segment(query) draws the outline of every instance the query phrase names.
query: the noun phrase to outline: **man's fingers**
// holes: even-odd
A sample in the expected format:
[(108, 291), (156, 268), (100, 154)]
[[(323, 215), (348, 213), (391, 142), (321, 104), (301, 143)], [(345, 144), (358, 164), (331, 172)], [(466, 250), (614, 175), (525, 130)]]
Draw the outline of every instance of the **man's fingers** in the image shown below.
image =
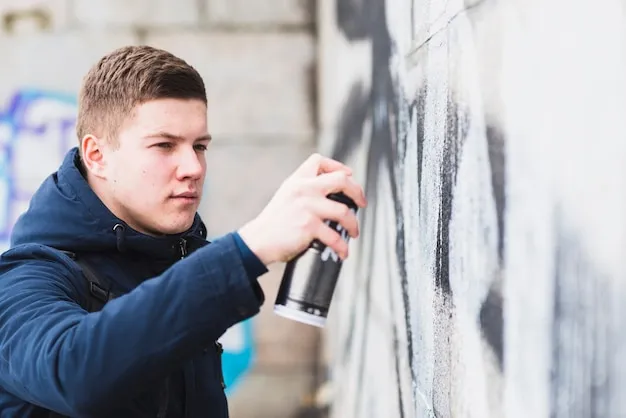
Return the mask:
[(340, 162), (316, 153), (311, 155), (308, 159), (307, 158), (293, 174), (299, 177), (314, 177), (320, 174), (341, 171), (349, 175), (352, 175), (352, 170), (344, 164)]
[(348, 255), (348, 244), (340, 235), (337, 231), (331, 228), (327, 224), (320, 222), (315, 234), (316, 238), (324, 244), (335, 252), (341, 259), (345, 259)]
[(307, 205), (314, 214), (317, 217), (323, 221), (328, 220), (334, 221), (340, 224), (348, 233), (352, 237), (356, 238), (359, 234), (358, 220), (355, 214), (348, 206), (343, 203), (337, 202), (325, 197), (321, 198), (312, 198), (307, 201)]
[(349, 175), (347, 175), (343, 172), (338, 171), (336, 172), (322, 174), (311, 180), (315, 189), (320, 191), (325, 196), (332, 193), (342, 192), (349, 197), (360, 207), (365, 207), (367, 203), (362, 187)]
[(349, 167), (342, 163), (336, 160), (324, 157), (323, 156), (319, 163), (317, 172), (318, 176), (319, 174), (336, 172), (343, 172), (348, 175), (352, 175), (352, 171)]

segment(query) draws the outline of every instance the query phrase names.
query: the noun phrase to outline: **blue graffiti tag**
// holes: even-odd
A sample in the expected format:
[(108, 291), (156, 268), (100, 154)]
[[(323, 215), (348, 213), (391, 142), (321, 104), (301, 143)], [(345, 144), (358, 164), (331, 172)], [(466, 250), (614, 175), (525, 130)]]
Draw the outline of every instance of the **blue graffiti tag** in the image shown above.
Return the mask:
[[(58, 93), (27, 89), (18, 92), (11, 98), (4, 112), (0, 111), (0, 145), (2, 151), (0, 155), (0, 250), (5, 251), (8, 247), (12, 228), (19, 215), (26, 210), (31, 197), (43, 180), (57, 169), (67, 151), (76, 144), (75, 126), (76, 120), (76, 101), (73, 96)], [(223, 371), (228, 394), (230, 394), (251, 366), (254, 358), (253, 336), (251, 320), (247, 320), (229, 329), (220, 340), (224, 346)]]
[(74, 98), (66, 95), (42, 92), (35, 90), (23, 90), (14, 95), (5, 111), (0, 113), (0, 144), (2, 151), (0, 161), (0, 242), (6, 249), (13, 224), (19, 215), (25, 210), (32, 195), (43, 179), (55, 170), (62, 160), (63, 156), (75, 141), (74, 131), (76, 107)]

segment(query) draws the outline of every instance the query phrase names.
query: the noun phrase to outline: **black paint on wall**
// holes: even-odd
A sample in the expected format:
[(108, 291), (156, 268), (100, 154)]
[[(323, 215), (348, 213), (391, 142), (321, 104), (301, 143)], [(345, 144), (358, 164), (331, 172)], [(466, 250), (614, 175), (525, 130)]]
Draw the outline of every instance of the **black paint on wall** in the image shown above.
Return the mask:
[(504, 328), (502, 288), (502, 272), (504, 264), (504, 248), (505, 220), (506, 196), (505, 192), (506, 176), (506, 164), (504, 136), (502, 132), (493, 125), (487, 124), (486, 131), (493, 195), (496, 208), (497, 222), (499, 268), (493, 280), (487, 297), (481, 306), (480, 315), (480, 321), (482, 333), (496, 356), (500, 370), (504, 371)]
[(450, 407), (451, 385), (451, 346), (450, 337), (453, 332), (454, 307), (452, 301), (452, 290), (450, 284), (450, 227), (454, 195), (454, 187), (457, 181), (458, 169), (464, 142), (467, 136), (467, 129), (469, 125), (469, 118), (464, 109), (458, 106), (449, 93), (446, 108), (446, 125), (440, 174), (441, 188), (441, 196), (437, 226), (437, 236), (435, 270), (435, 285), (440, 293), (440, 301), (441, 305), (436, 313), (436, 325), (434, 335), (435, 356), (434, 361), (434, 378), (438, 390), (433, 391), (433, 408), (436, 416), (449, 416), (451, 412)]
[[(373, 222), (368, 216), (377, 212), (379, 203), (377, 197), (378, 190), (377, 180), (382, 170), (387, 170), (391, 183), (393, 201), (396, 212), (401, 211), (393, 168), (397, 162), (395, 127), (392, 122), (397, 120), (399, 97), (394, 89), (389, 66), (391, 54), (391, 40), (386, 23), (385, 2), (377, 0), (338, 0), (337, 5), (337, 25), (345, 36), (350, 40), (369, 39), (371, 43), (373, 60), (371, 71), (372, 87), (367, 93), (358, 81), (354, 84), (340, 117), (336, 141), (332, 154), (337, 160), (344, 160), (367, 139), (363, 136), (366, 121), (371, 121), (372, 132), (367, 152), (365, 191), (369, 204), (367, 209), (361, 213), (362, 228), (373, 228)], [(362, 323), (367, 324), (370, 315), (372, 268), (373, 258), (357, 269), (358, 280), (362, 280), (365, 291), (365, 299), (362, 311), (356, 307), (351, 311), (348, 329), (350, 333), (346, 340), (348, 347), (344, 347), (344, 354), (353, 353), (358, 349), (360, 358), (364, 358), (367, 345), (369, 330), (367, 326), (360, 330), (355, 329), (356, 315), (362, 315)], [(399, 358), (396, 354), (394, 364), (398, 382), (398, 405), (403, 417), (403, 397), (411, 395), (402, 393), (400, 382)], [(364, 382), (365, 362), (359, 362), (358, 381), (361, 386)], [(368, 245), (370, 251), (377, 248), (377, 242), (361, 240), (357, 245), (361, 246)], [(398, 351), (398, 329), (393, 327), (393, 346)], [(408, 290), (406, 273), (401, 275), (403, 289)], [(365, 391), (358, 388), (356, 396), (364, 396)], [(405, 291), (404, 303), (408, 303), (409, 297)], [(368, 411), (355, 411), (360, 417)], [(409, 362), (413, 372), (413, 359), (409, 358)], [(408, 305), (400, 308), (409, 313)], [(357, 330), (361, 338), (356, 342)], [(357, 404), (362, 405), (361, 401), (357, 398)], [(399, 242), (395, 248), (400, 248)]]
[(439, 213), (437, 233), (436, 262), (436, 286), (447, 295), (451, 293), (449, 273), (449, 229), (451, 220), (453, 200), (453, 188), (456, 183), (459, 162), (461, 157), (460, 153), (466, 136), (468, 123), (466, 114), (457, 106), (452, 98), (448, 96), (447, 109), (446, 131), (443, 152), (443, 158), (440, 175), (441, 181), (441, 200), (439, 208)]
[(500, 264), (500, 270), (497, 277), (481, 310), (481, 324), (483, 331), (497, 356), (500, 368), (504, 370), (504, 351), (503, 335), (504, 331), (502, 287), (502, 276), (501, 272), (504, 266), (505, 230), (505, 220), (506, 198), (505, 188), (506, 180), (506, 157), (504, 136), (502, 132), (493, 125), (488, 125), (486, 130), (493, 190), (496, 207), (498, 231), (498, 252)]
[(424, 84), (419, 91), (415, 105), (417, 113), (416, 115), (417, 121), (416, 125), (417, 131), (417, 169), (418, 189), (421, 193), (422, 179), (423, 153), (423, 147), (425, 139), (425, 125), (424, 120), (426, 99), (428, 90), (427, 89), (427, 84)]
[(334, 157), (341, 160), (346, 158), (353, 153), (360, 143), (362, 139), (366, 120), (370, 110), (370, 92), (365, 90), (362, 83), (357, 82), (352, 86), (347, 100), (342, 108), (342, 112), (339, 118), (337, 134), (337, 139), (334, 145), (333, 154)]
[[(397, 217), (396, 224), (397, 229), (396, 236), (396, 253), (401, 281), (402, 301), (402, 306), (398, 308), (403, 310), (404, 324), (398, 324), (394, 322), (394, 327), (393, 331), (396, 375), (398, 387), (402, 388), (400, 381), (400, 372), (399, 359), (401, 347), (398, 344), (398, 326), (404, 325), (404, 332), (406, 336), (407, 342), (406, 352), (408, 353), (408, 363), (410, 367), (411, 382), (416, 382), (417, 378), (414, 366), (413, 335), (413, 331), (411, 325), (411, 317), (410, 302), (411, 294), (409, 290), (408, 275), (406, 267), (407, 263), (405, 238), (406, 234), (406, 229), (404, 221), (405, 214), (401, 205), (396, 204), (396, 213)], [(397, 135), (401, 131), (398, 126), (395, 131), (397, 138), (396, 161), (405, 159), (407, 135)], [(407, 109), (406, 120), (410, 120), (413, 116), (416, 108), (416, 103), (411, 103), (409, 99), (401, 95), (400, 105), (400, 109)], [(423, 136), (418, 139), (418, 160), (421, 161)], [(394, 301), (390, 300), (390, 304), (392, 308), (392, 318), (397, 318), (396, 309)], [(399, 392), (399, 407), (404, 416), (403, 405), (403, 395)], [(394, 289), (394, 284), (390, 282), (389, 287), (390, 298), (392, 297)], [(423, 130), (423, 117), (418, 122), (418, 130)], [(397, 117), (396, 121), (398, 124), (403, 123), (403, 119)], [(421, 165), (420, 163), (418, 166), (418, 177)], [(423, 97), (422, 99), (422, 109), (423, 107)], [(395, 177), (392, 178), (395, 183)]]
[[(496, 356), (500, 370), (504, 370), (504, 351), (503, 334), (504, 330), (503, 309), (503, 301), (500, 288), (492, 285), (485, 300), (481, 306), (480, 315), (480, 321), (482, 333), (488, 343)], [(500, 280), (498, 277), (496, 280)]]
[(504, 213), (506, 205), (505, 185), (506, 183), (506, 164), (504, 136), (502, 132), (494, 126), (487, 124), (486, 133), (488, 147), (492, 187), (496, 208), (498, 231), (498, 253), (501, 264), (504, 259), (504, 242), (505, 230)]
[[(372, 4), (372, 0), (338, 0), (336, 3), (336, 8), (337, 24), (347, 38), (352, 41), (369, 38), (371, 35), (371, 27), (372, 17), (370, 14)], [(379, 2), (384, 4), (384, 1)]]
[[(385, 0), (337, 0), (337, 25), (343, 35), (350, 41), (370, 40), (372, 49), (371, 90), (367, 90), (359, 80), (355, 80), (341, 113), (332, 156), (339, 160), (346, 160), (354, 152), (367, 144), (365, 189), (370, 205), (361, 214), (362, 228), (378, 230), (395, 227), (396, 243), (395, 247), (403, 295), (402, 306), (397, 306), (390, 300), (393, 318), (403, 317), (396, 314), (397, 310), (404, 311), (404, 323), (394, 323), (392, 331), (393, 347), (396, 352), (395, 371), (398, 378), (398, 405), (401, 412), (405, 397), (413, 397), (413, 392), (403, 393), (399, 378), (401, 374), (399, 359), (400, 353), (408, 353), (412, 383), (416, 382), (421, 359), (413, 358), (413, 342), (410, 317), (412, 296), (409, 292), (409, 280), (418, 280), (407, 276), (405, 246), (405, 234), (413, 234), (418, 232), (405, 230), (404, 218), (418, 214), (404, 214), (395, 169), (405, 158), (407, 121), (414, 116), (417, 141), (417, 162), (405, 162), (416, 167), (419, 194), (423, 186), (425, 127), (424, 121), (428, 90), (428, 82), (423, 83), (416, 97), (404, 98), (394, 84), (390, 70), (390, 59), (393, 46), (385, 14)], [(433, 249), (436, 257), (435, 284), (440, 296), (441, 305), (436, 312), (434, 374), (434, 385), (432, 404), (437, 417), (450, 415), (451, 365), (451, 340), (454, 323), (454, 306), (450, 278), (450, 225), (461, 152), (471, 122), (469, 110), (459, 106), (451, 95), (447, 99), (446, 127), (440, 175), (441, 184), (436, 245)], [(356, 279), (364, 291), (364, 303), (354, 305), (350, 313), (346, 343), (341, 361), (347, 364), (349, 356), (356, 355), (363, 359), (367, 350), (368, 326), (356, 330), (356, 323), (367, 324), (371, 314), (372, 268), (373, 257), (359, 262)], [(487, 136), (493, 190), (498, 222), (498, 256), (502, 263), (504, 253), (505, 167), (503, 134), (494, 128), (487, 127)], [(503, 331), (501, 279), (498, 273), (482, 306), (479, 319), (485, 339), (492, 348), (502, 369), (503, 362)], [(384, 173), (391, 181), (392, 202), (397, 218), (397, 224), (374, 225), (373, 215), (381, 208), (378, 193), (378, 178)], [(359, 240), (360, 254), (381, 254), (379, 242)], [(359, 385), (364, 384), (365, 361), (360, 361), (357, 379)], [(399, 328), (405, 326), (402, 332), (407, 334), (408, 347), (399, 347)], [(371, 137), (364, 138), (366, 123), (371, 123)], [(355, 393), (359, 396), (367, 396), (360, 386)], [(390, 297), (398, 284), (390, 282)], [(357, 405), (366, 405), (365, 399), (356, 399)], [(354, 411), (360, 417), (368, 411)]]

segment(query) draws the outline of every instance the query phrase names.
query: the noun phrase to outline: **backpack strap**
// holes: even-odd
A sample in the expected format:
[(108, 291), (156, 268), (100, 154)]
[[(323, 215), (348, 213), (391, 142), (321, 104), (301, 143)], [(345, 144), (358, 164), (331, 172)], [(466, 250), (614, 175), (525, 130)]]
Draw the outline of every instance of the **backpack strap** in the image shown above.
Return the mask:
[(87, 310), (89, 312), (96, 312), (101, 310), (107, 302), (115, 298), (117, 296), (110, 290), (111, 286), (105, 278), (99, 277), (95, 270), (86, 258), (78, 257), (77, 254), (67, 251), (62, 251), (75, 261), (80, 266), (84, 276), (88, 283), (89, 296)]
[[(107, 279), (99, 277), (92, 265), (88, 262), (86, 258), (78, 257), (76, 253), (62, 250), (63, 252), (79, 265), (85, 278), (88, 282), (89, 296), (87, 310), (89, 312), (96, 312), (101, 310), (107, 302), (117, 297), (111, 290), (111, 286)], [(165, 418), (167, 414), (169, 401), (169, 387), (170, 379), (167, 377), (165, 383), (161, 391), (158, 414), (157, 418)], [(64, 418), (66, 417), (50, 410), (47, 418)]]

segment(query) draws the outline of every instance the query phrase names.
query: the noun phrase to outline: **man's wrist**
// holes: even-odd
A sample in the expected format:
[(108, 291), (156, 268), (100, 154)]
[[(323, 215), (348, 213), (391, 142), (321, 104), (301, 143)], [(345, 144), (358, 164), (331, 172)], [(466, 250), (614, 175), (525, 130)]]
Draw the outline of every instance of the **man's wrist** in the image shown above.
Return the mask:
[(273, 257), (259, 241), (260, 233), (256, 231), (254, 221), (250, 221), (239, 229), (237, 232), (239, 236), (254, 255), (266, 266), (268, 266), (274, 262)]
[(233, 235), (247, 273), (250, 278), (256, 280), (260, 276), (268, 272), (268, 270), (261, 260), (254, 254), (240, 236), (238, 232), (235, 232)]

